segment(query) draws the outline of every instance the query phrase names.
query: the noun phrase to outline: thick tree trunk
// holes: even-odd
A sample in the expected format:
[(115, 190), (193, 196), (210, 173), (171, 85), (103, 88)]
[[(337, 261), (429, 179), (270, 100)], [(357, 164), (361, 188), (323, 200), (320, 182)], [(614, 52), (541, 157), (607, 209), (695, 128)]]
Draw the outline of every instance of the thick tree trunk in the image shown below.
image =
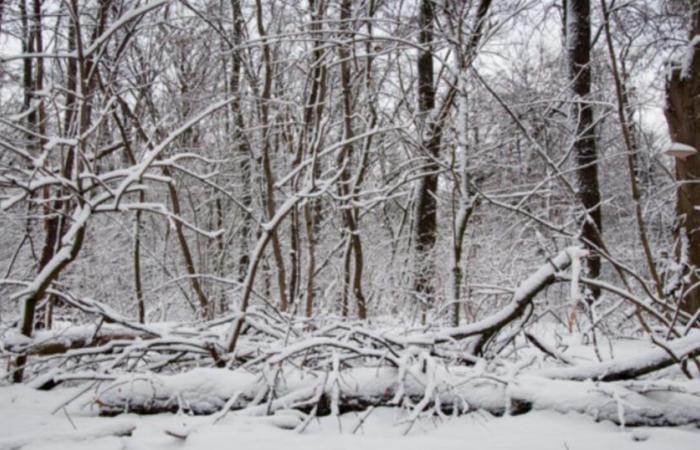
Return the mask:
[[(691, 5), (693, 12), (689, 36), (690, 56), (684, 66), (675, 68), (667, 81), (666, 92), (666, 117), (673, 142), (689, 145), (700, 151), (700, 55), (698, 51), (700, 46), (696, 36), (700, 34), (700, 0), (692, 0)], [(700, 309), (700, 277), (698, 273), (700, 269), (700, 209), (700, 152), (683, 159), (676, 159), (676, 175), (678, 183), (677, 196), (677, 211), (680, 230), (681, 247), (679, 254), (683, 262), (687, 264), (688, 276), (684, 277), (682, 308), (691, 314)]]
[[(581, 237), (587, 249), (591, 250), (591, 255), (587, 260), (587, 271), (590, 278), (599, 278), (602, 260), (595, 250), (602, 247), (602, 217), (600, 204), (601, 198), (599, 189), (596, 141), (595, 133), (593, 108), (590, 102), (591, 90), (591, 76), (590, 61), (591, 45), (590, 0), (567, 0), (566, 14), (567, 18), (566, 38), (571, 81), (574, 97), (573, 117), (576, 121), (576, 134), (574, 142), (578, 194), (585, 211), (582, 227)], [(594, 289), (592, 294), (597, 298), (601, 292)]]
[(418, 79), (418, 87), (420, 148), (419, 153), (424, 174), (416, 187), (415, 200), (415, 254), (414, 295), (423, 308), (423, 321), (425, 321), (426, 310), (434, 300), (434, 264), (432, 260), (432, 253), (436, 240), (437, 218), (437, 203), (436, 198), (438, 183), (438, 165), (434, 160), (439, 156), (440, 142), (440, 134), (436, 134), (431, 120), (435, 105), (434, 69), (432, 48), (434, 11), (432, 0), (423, 0), (420, 7), (419, 24), (421, 29), (419, 42), (424, 49), (420, 51), (417, 63)]

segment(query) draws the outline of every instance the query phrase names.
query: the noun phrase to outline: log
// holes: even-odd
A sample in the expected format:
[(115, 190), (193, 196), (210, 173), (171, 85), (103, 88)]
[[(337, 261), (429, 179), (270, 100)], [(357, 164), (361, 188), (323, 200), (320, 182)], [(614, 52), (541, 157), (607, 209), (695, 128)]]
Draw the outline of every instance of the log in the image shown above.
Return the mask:
[(103, 345), (114, 340), (123, 340), (128, 341), (151, 336), (146, 333), (116, 325), (107, 324), (100, 326), (92, 325), (73, 326), (69, 328), (36, 331), (32, 339), (11, 330), (8, 335), (4, 336), (2, 344), (5, 350), (12, 353), (37, 356), (50, 356), (65, 353), (70, 350)]
[[(668, 426), (700, 424), (700, 389), (694, 381), (675, 385), (674, 389), (649, 389), (633, 384), (559, 380), (530, 375), (519, 376), (510, 380), (499, 379), (469, 368), (436, 368), (432, 376), (421, 372), (420, 367), (414, 366), (404, 370), (391, 367), (360, 367), (343, 370), (336, 379), (328, 373), (285, 369), (280, 376), (273, 402), (268, 399), (270, 374), (255, 375), (248, 372), (201, 368), (177, 375), (131, 375), (119, 379), (96, 394), (95, 401), (103, 415), (114, 415), (126, 412), (146, 414), (180, 411), (202, 415), (219, 413), (235, 392), (238, 397), (227, 405), (239, 415), (267, 415), (283, 409), (296, 409), (307, 411), (314, 407), (318, 415), (330, 413), (334, 395), (340, 412), (365, 409), (376, 406), (398, 406), (404, 403), (424, 405), (436, 411), (465, 413), (482, 409), (496, 415), (525, 413), (532, 410), (554, 410), (562, 413), (575, 412), (589, 415), (598, 420), (607, 420), (627, 426)], [(425, 398), (430, 384), (434, 387), (429, 398)]]

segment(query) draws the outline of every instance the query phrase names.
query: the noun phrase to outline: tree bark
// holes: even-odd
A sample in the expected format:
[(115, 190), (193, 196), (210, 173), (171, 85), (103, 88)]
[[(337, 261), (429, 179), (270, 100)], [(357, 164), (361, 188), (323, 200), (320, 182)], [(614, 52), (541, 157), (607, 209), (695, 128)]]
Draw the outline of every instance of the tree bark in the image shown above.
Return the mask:
[[(463, 43), (463, 19), (460, 19), (457, 29), (458, 39), (457, 57), (459, 74), (458, 79), (459, 86), (457, 118), (457, 141), (460, 154), (459, 172), (460, 178), (458, 187), (455, 182), (455, 189), (459, 194), (459, 207), (455, 218), (453, 244), (452, 291), (452, 299), (453, 303), (451, 322), (453, 326), (458, 326), (460, 321), (461, 295), (463, 280), (462, 259), (464, 238), (469, 220), (477, 203), (470, 183), (468, 129), (469, 125), (468, 106), (468, 94), (467, 71), (476, 56), (478, 45), (481, 39), (485, 21), (489, 11), (491, 0), (482, 0), (479, 5), (474, 26), (474, 31), (465, 47)], [(459, 7), (460, 2), (454, 4)]]
[[(353, 206), (351, 191), (355, 190), (350, 175), (350, 163), (355, 147), (351, 142), (343, 147), (339, 161), (343, 168), (339, 185), (340, 193), (346, 203), (343, 213), (344, 224), (347, 230), (349, 244), (344, 266), (344, 282), (343, 293), (347, 292), (347, 284), (350, 280), (350, 252), (353, 256), (352, 261), (354, 268), (354, 274), (352, 278), (352, 292), (356, 303), (358, 319), (366, 319), (367, 315), (366, 300), (362, 290), (362, 276), (364, 264), (363, 250), (357, 222), (359, 218), (357, 208)], [(352, 105), (350, 59), (351, 53), (349, 49), (351, 36), (350, 32), (344, 37), (347, 41), (339, 49), (339, 55), (341, 59), (341, 86), (343, 97), (343, 112), (344, 134), (343, 139), (348, 140), (354, 136), (352, 120), (353, 110)], [(350, 20), (352, 16), (351, 4), (350, 0), (343, 0), (340, 13), (341, 26), (346, 30), (350, 31)], [(347, 316), (347, 302), (344, 294), (342, 313)]]
[(437, 220), (437, 203), (436, 198), (438, 183), (438, 166), (435, 160), (439, 155), (440, 143), (440, 134), (436, 134), (431, 119), (431, 115), (435, 108), (435, 97), (433, 56), (432, 49), (434, 10), (432, 0), (422, 0), (419, 17), (420, 33), (419, 42), (424, 49), (420, 51), (417, 63), (418, 85), (420, 152), (424, 164), (423, 175), (416, 188), (415, 199), (415, 254), (414, 295), (423, 308), (422, 316), (424, 322), (427, 309), (434, 300), (434, 264), (432, 260), (432, 252), (436, 242)]
[[(243, 118), (241, 99), (241, 88), (240, 84), (242, 64), (241, 50), (235, 47), (232, 51), (232, 64), (230, 86), (232, 94), (239, 96), (232, 105), (232, 111), (235, 116), (234, 144), (238, 158), (242, 192), (241, 197), (241, 202), (244, 206), (249, 208), (252, 204), (251, 186), (252, 182), (250, 157), (251, 153), (249, 145), (243, 132), (245, 125)], [(240, 255), (238, 263), (238, 279), (241, 283), (245, 277), (249, 262), (249, 243), (252, 226), (250, 218), (247, 214), (240, 229)], [(244, 37), (245, 21), (242, 14), (240, 0), (231, 0), (233, 27), (233, 46), (239, 46), (243, 41)]]
[[(269, 43), (266, 39), (267, 33), (263, 24), (263, 6), (261, 0), (256, 0), (256, 18), (257, 30), (262, 39), (262, 48), (265, 71), (260, 109), (263, 132), (262, 155), (261, 159), (265, 183), (264, 203), (268, 220), (272, 219), (276, 211), (274, 189), (274, 176), (270, 154), (269, 135), (270, 131), (269, 110), (273, 77), (273, 63)], [(271, 236), (273, 255), (277, 270), (277, 278), (280, 302), (279, 306), (281, 311), (286, 311), (289, 305), (286, 278), (286, 271), (278, 232), (275, 228)]]
[[(684, 278), (681, 302), (682, 309), (692, 314), (700, 308), (700, 237), (700, 180), (700, 152), (683, 159), (676, 158), (677, 198), (677, 213), (681, 244), (679, 248), (678, 255), (686, 267), (687, 274)], [(665, 113), (672, 141), (692, 146), (698, 151), (700, 147), (700, 56), (697, 36), (700, 32), (700, 0), (691, 0), (692, 15), (691, 28), (689, 34), (690, 57), (685, 66), (674, 68), (666, 85), (666, 108)]]
[[(573, 117), (577, 119), (576, 134), (573, 145), (575, 154), (578, 194), (585, 211), (582, 227), (581, 238), (585, 246), (590, 252), (590, 256), (587, 260), (587, 271), (590, 278), (598, 278), (601, 270), (601, 260), (596, 250), (602, 247), (602, 225), (601, 200), (598, 177), (598, 165), (593, 108), (590, 102), (591, 92), (591, 72), (590, 63), (591, 45), (590, 0), (567, 0), (566, 5), (567, 26), (566, 33), (567, 49), (571, 83), (574, 97)], [(593, 288), (592, 293), (596, 299), (600, 294), (599, 290)]]

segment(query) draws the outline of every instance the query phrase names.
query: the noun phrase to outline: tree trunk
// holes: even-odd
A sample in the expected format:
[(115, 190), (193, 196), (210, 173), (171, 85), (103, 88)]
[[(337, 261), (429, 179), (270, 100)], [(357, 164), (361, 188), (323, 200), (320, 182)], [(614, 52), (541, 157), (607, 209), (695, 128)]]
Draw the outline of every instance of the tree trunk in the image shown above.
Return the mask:
[[(243, 118), (241, 99), (241, 88), (240, 84), (242, 65), (241, 50), (235, 47), (232, 51), (232, 64), (230, 86), (232, 94), (238, 96), (232, 105), (232, 111), (235, 116), (234, 133), (233, 140), (239, 162), (238, 166), (240, 173), (242, 191), (241, 196), (241, 203), (249, 209), (252, 204), (251, 185), (252, 181), (250, 156), (251, 154), (250, 147), (243, 132), (245, 125)], [(243, 283), (249, 263), (249, 243), (252, 228), (250, 215), (246, 215), (240, 230), (240, 242), (238, 268), (238, 280)], [(233, 27), (233, 44), (238, 46), (243, 42), (245, 21), (242, 14), (240, 0), (231, 0)]]
[(425, 49), (420, 51), (417, 63), (418, 79), (418, 86), (420, 149), (421, 162), (424, 174), (416, 187), (415, 202), (415, 263), (414, 293), (423, 310), (422, 316), (424, 322), (427, 309), (434, 300), (434, 264), (432, 260), (432, 251), (436, 243), (437, 213), (437, 205), (436, 196), (438, 184), (438, 166), (435, 160), (439, 154), (440, 143), (439, 134), (434, 133), (431, 115), (435, 108), (435, 97), (433, 56), (431, 43), (433, 38), (433, 22), (434, 14), (432, 0), (422, 0), (420, 8), (419, 23), (421, 28), (419, 42)]
[[(275, 216), (276, 211), (274, 189), (274, 176), (270, 154), (269, 136), (270, 132), (269, 107), (273, 77), (273, 62), (269, 43), (266, 39), (267, 33), (263, 24), (263, 6), (261, 0), (256, 0), (256, 18), (257, 30), (262, 39), (262, 48), (265, 72), (260, 103), (260, 109), (263, 132), (262, 154), (261, 158), (265, 184), (264, 202), (268, 221)], [(286, 311), (288, 307), (288, 297), (285, 266), (278, 231), (274, 230), (271, 236), (273, 255), (276, 266), (276, 271), (280, 301), (279, 306), (281, 311)]]
[[(675, 67), (667, 81), (666, 90), (666, 117), (672, 141), (700, 149), (700, 55), (698, 51), (699, 44), (696, 37), (700, 32), (700, 0), (691, 1), (692, 14), (691, 29), (689, 35), (690, 43), (689, 56), (684, 67)], [(700, 269), (700, 198), (700, 154), (696, 153), (684, 159), (676, 158), (676, 176), (678, 184), (677, 195), (677, 212), (681, 243), (680, 256), (683, 263), (687, 264), (687, 274), (684, 278), (683, 294), (681, 307), (690, 314), (700, 309), (700, 277), (698, 273)]]
[[(567, 0), (566, 14), (567, 18), (566, 38), (570, 76), (574, 97), (573, 117), (577, 120), (576, 127), (576, 134), (573, 145), (575, 154), (578, 194), (585, 211), (581, 234), (581, 238), (591, 255), (587, 260), (587, 271), (590, 278), (599, 278), (602, 260), (595, 250), (602, 247), (602, 217), (600, 204), (601, 200), (598, 178), (597, 154), (593, 108), (590, 102), (591, 85), (590, 55), (591, 51), (590, 0)], [(597, 298), (601, 292), (593, 288), (592, 293)]]
[[(350, 175), (350, 163), (355, 147), (351, 142), (343, 147), (339, 161), (343, 168), (339, 187), (341, 195), (346, 203), (343, 213), (344, 224), (347, 230), (349, 243), (344, 265), (343, 307), (342, 311), (343, 315), (347, 315), (347, 285), (350, 281), (350, 252), (353, 256), (354, 274), (352, 280), (352, 291), (356, 302), (358, 318), (363, 319), (367, 317), (366, 301), (362, 289), (362, 275), (364, 264), (363, 250), (357, 222), (358, 217), (357, 208), (353, 206), (353, 198), (350, 193), (355, 191)], [(341, 59), (341, 86), (343, 97), (343, 106), (344, 140), (352, 139), (354, 135), (352, 120), (353, 111), (351, 94), (350, 47), (349, 39), (353, 36), (349, 33), (343, 37), (349, 41), (339, 48), (339, 55)], [(343, 0), (340, 13), (341, 26), (346, 30), (350, 31), (351, 7), (351, 0)]]

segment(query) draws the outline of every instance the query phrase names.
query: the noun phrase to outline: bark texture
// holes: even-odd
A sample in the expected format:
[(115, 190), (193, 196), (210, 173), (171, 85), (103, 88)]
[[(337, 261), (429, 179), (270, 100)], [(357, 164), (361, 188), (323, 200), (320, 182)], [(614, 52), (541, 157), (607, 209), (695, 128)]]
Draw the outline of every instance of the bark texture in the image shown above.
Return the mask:
[(433, 281), (434, 269), (431, 259), (431, 254), (436, 241), (437, 211), (436, 193), (438, 185), (438, 166), (435, 160), (439, 156), (440, 142), (440, 133), (436, 131), (431, 120), (431, 116), (435, 108), (435, 97), (433, 57), (432, 49), (434, 10), (431, 0), (422, 0), (420, 9), (419, 22), (421, 28), (419, 40), (424, 49), (420, 52), (417, 63), (418, 75), (418, 87), (420, 147), (419, 151), (424, 169), (424, 173), (416, 189), (415, 202), (415, 238), (416, 260), (414, 287), (415, 295), (425, 309), (433, 301), (434, 293)]
[[(599, 187), (594, 115), (593, 107), (590, 102), (591, 92), (591, 74), (590, 63), (591, 45), (590, 0), (567, 0), (567, 19), (566, 38), (571, 84), (575, 99), (573, 116), (576, 121), (576, 135), (573, 143), (576, 161), (577, 187), (579, 198), (585, 210), (581, 233), (581, 239), (592, 254), (587, 260), (587, 270), (590, 278), (599, 278), (602, 260), (595, 250), (602, 248), (602, 217), (600, 205), (601, 199)], [(593, 294), (598, 298), (600, 291), (594, 289)]]
[[(667, 81), (666, 92), (667, 97), (665, 114), (673, 142), (689, 145), (700, 150), (700, 55), (698, 51), (700, 43), (693, 39), (700, 33), (700, 0), (691, 0), (692, 14), (691, 29), (689, 35), (691, 49), (689, 49), (688, 58), (682, 67), (675, 67)], [(678, 254), (687, 265), (687, 273), (682, 290), (682, 308), (691, 314), (700, 309), (700, 277), (698, 273), (700, 266), (700, 195), (700, 184), (697, 180), (700, 176), (700, 154), (696, 153), (684, 159), (676, 158), (676, 175), (678, 183), (677, 196), (677, 210), (682, 246)]]

